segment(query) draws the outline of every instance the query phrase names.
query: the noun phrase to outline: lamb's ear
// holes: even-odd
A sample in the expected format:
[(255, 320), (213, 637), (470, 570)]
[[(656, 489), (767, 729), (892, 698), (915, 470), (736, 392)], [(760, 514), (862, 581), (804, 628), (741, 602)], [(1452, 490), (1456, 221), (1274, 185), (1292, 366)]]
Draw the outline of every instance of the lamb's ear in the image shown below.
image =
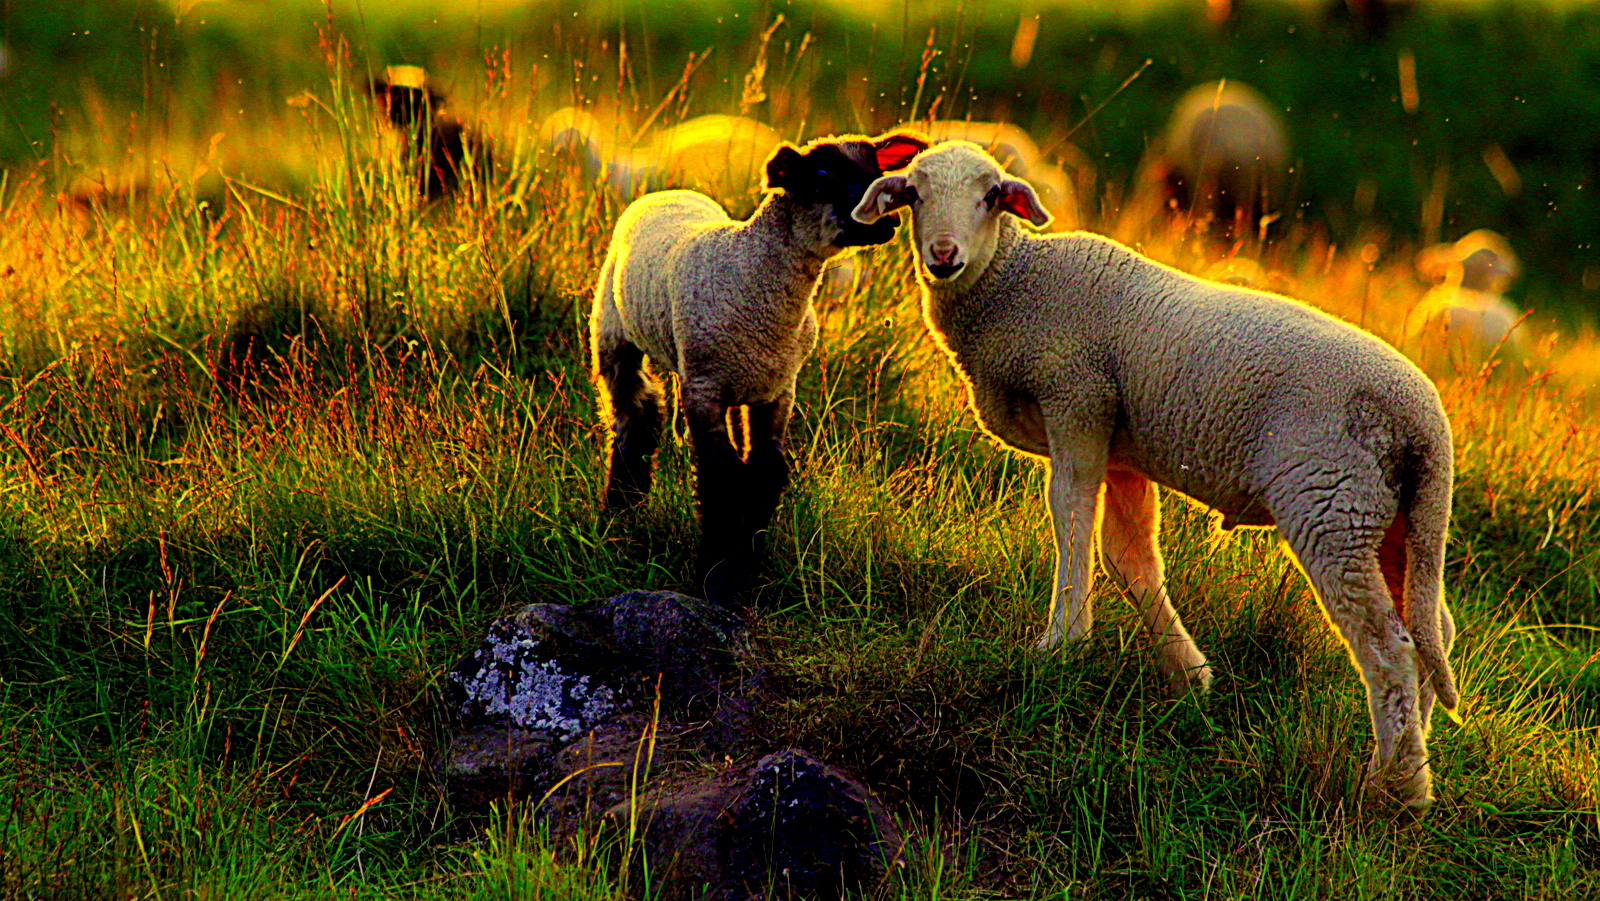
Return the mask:
[(888, 172), (903, 168), (919, 153), (930, 146), (929, 140), (923, 136), (912, 132), (895, 132), (882, 136), (873, 142), (873, 146), (876, 153), (876, 161), (881, 171)]
[(1034, 190), (1027, 182), (1017, 179), (1006, 179), (1001, 182), (1001, 192), (998, 203), (999, 208), (1013, 215), (1026, 220), (1039, 228), (1050, 222), (1052, 217), (1043, 207)]
[(773, 153), (766, 164), (766, 178), (765, 191), (793, 188), (803, 163), (803, 156), (793, 144), (783, 143)]
[(861, 200), (852, 212), (852, 218), (858, 222), (870, 225), (896, 210), (909, 205), (916, 197), (915, 188), (909, 185), (905, 177), (898, 175), (885, 175), (877, 179), (866, 188)]

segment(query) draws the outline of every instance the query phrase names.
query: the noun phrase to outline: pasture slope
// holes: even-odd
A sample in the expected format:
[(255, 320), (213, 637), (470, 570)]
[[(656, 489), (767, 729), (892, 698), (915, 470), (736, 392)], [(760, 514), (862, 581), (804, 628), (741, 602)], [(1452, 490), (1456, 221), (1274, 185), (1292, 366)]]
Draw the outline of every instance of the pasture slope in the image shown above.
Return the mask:
[[(589, 290), (620, 203), (536, 143), (539, 115), (579, 101), (641, 123), (715, 111), (757, 116), (791, 137), (888, 125), (931, 111), (998, 118), (1019, 101), (975, 86), (996, 51), (921, 55), (1003, 29), (1002, 62), (1019, 16), (955, 7), (931, 24), (888, 12), (874, 45), (818, 10), (743, 11), (736, 42), (698, 70), (699, 33), (644, 20), (621, 47), (615, 21), (556, 4), (560, 41), (529, 52), (480, 43), (458, 18), (437, 26), (460, 44), (430, 46), (424, 22), (312, 9), (272, 34), (310, 29), (314, 60), (278, 68), (244, 42), (226, 79), (213, 46), (255, 8), (186, 3), (185, 17), (131, 36), (147, 86), (127, 97), (91, 91), (62, 116), (54, 144), (7, 168), (0, 198), (0, 833), (0, 895), (23, 898), (614, 898), (628, 835), (595, 826), (552, 843), (529, 805), (502, 806), (485, 824), (452, 816), (428, 762), (445, 737), (436, 702), (441, 674), (497, 616), (527, 601), (580, 601), (636, 587), (687, 587), (696, 533), (682, 425), (663, 441), (655, 494), (626, 518), (601, 513), (602, 441), (583, 345)], [(1052, 566), (1040, 464), (990, 447), (920, 323), (903, 237), (818, 301), (823, 337), (802, 375), (792, 443), (797, 475), (777, 514), (749, 654), (772, 688), (759, 727), (866, 777), (900, 815), (913, 840), (874, 898), (1553, 899), (1600, 898), (1600, 429), (1595, 396), (1600, 344), (1583, 326), (1583, 268), (1535, 280), (1541, 336), (1528, 357), (1489, 366), (1444, 358), (1435, 371), (1456, 433), (1458, 473), (1446, 588), (1461, 629), (1454, 656), (1467, 724), (1437, 723), (1431, 742), (1439, 803), (1416, 823), (1364, 804), (1360, 781), (1371, 736), (1358, 684), (1303, 579), (1264, 531), (1218, 540), (1205, 513), (1168, 496), (1163, 538), (1175, 602), (1218, 673), (1210, 698), (1168, 701), (1129, 604), (1102, 578), (1092, 639), (1052, 659), (1033, 654)], [(1137, 41), (1158, 22), (1169, 47), (1192, 25), (1164, 8), (1125, 19), (1100, 10), (1064, 33), (1123, 36), (1068, 122), (1111, 100), (1072, 140), (1099, 161), (1084, 221), (1194, 273), (1248, 258), (1266, 282), (1400, 343), (1406, 311), (1427, 291), (1409, 262), (1428, 235), (1426, 216), (1319, 187), (1261, 243), (1216, 247), (1190, 228), (1119, 217), (1143, 135), (1160, 127), (1154, 99), (1111, 94), (1146, 58)], [(497, 181), (429, 206), (362, 92), (370, 67), (424, 46), (429, 67), (453, 75), (462, 110), (497, 140)], [(1510, 14), (1493, 7), (1440, 20), (1419, 11), (1403, 28), (1481, 34)], [(827, 60), (854, 60), (882, 92), (835, 90)], [(1463, 210), (1444, 198), (1435, 229), (1467, 231)], [(1202, 65), (1165, 65), (1166, 79), (1213, 77)], [(1025, 121), (1059, 155), (1065, 131)], [(1245, 53), (1226, 33), (1207, 36), (1222, 58)], [(1511, 235), (1533, 270), (1549, 253)], [(1262, 51), (1294, 84), (1313, 77)], [(1425, 189), (1440, 158), (1413, 158)], [(1428, 78), (1467, 78), (1445, 60)], [(1304, 165), (1340, 155), (1318, 143)]]

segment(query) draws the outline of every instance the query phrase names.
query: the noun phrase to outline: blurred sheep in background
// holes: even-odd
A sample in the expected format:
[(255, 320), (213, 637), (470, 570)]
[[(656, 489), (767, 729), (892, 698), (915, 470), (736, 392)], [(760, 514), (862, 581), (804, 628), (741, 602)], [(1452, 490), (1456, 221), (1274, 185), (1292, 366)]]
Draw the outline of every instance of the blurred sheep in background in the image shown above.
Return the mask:
[(565, 107), (545, 119), (540, 131), (540, 145), (553, 151), (575, 153), (589, 181), (602, 181), (626, 202), (651, 191), (674, 188), (698, 190), (722, 199), (755, 194), (761, 188), (765, 160), (782, 141), (782, 136), (769, 126), (743, 116), (717, 114), (694, 118), (631, 142), (624, 139), (624, 129), (583, 110)]
[(369, 89), (389, 124), (408, 138), (406, 149), (407, 163), (421, 168), (417, 175), (419, 193), (432, 201), (457, 193), (469, 168), (473, 179), (480, 183), (487, 181), (493, 169), (492, 150), (488, 141), (446, 107), (446, 98), (429, 84), (425, 70), (416, 66), (388, 66), (383, 76), (370, 80)]
[(1380, 38), (1388, 34), (1392, 26), (1412, 12), (1416, 4), (1411, 0), (1328, 0), (1324, 5), (1323, 15), (1324, 23), (1333, 27), (1348, 23), (1358, 35), (1371, 39)]
[(1520, 261), (1502, 236), (1489, 229), (1478, 229), (1452, 244), (1440, 244), (1420, 252), (1415, 263), (1418, 275), (1436, 283), (1408, 315), (1405, 328), (1406, 345), (1419, 354), (1425, 364), (1451, 363), (1461, 372), (1475, 369), (1491, 359), (1524, 362), (1534, 341), (1524, 313), (1502, 295), (1520, 274)]
[(1170, 214), (1178, 215), (1222, 237), (1241, 238), (1264, 233), (1268, 218), (1281, 202), (1290, 158), (1288, 134), (1279, 114), (1263, 95), (1245, 85), (1224, 80), (1195, 86), (1180, 98), (1163, 133), (1153, 144), (1142, 166), (1141, 184), (1160, 199)]

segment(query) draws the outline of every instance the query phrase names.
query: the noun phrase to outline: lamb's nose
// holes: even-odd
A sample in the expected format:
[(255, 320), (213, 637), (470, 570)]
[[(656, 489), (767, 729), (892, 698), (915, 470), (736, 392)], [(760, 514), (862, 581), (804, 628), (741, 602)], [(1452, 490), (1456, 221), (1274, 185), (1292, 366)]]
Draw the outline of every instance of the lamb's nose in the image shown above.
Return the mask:
[(953, 239), (946, 237), (940, 237), (929, 243), (929, 257), (930, 267), (935, 266), (947, 267), (951, 265), (959, 251), (959, 247)]

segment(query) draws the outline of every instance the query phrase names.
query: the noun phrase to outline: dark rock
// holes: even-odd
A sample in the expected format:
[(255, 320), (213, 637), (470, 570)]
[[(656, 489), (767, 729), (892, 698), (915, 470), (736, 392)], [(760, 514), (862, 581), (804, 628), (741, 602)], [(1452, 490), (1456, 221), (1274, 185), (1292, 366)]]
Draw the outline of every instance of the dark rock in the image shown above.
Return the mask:
[(459, 809), (482, 810), (495, 801), (525, 797), (546, 780), (546, 763), (557, 744), (547, 736), (518, 728), (480, 730), (455, 736), (440, 763), (440, 773), (447, 788), (450, 803)]
[(902, 839), (884, 807), (860, 781), (802, 751), (791, 749), (771, 754), (757, 763), (724, 832), (728, 840), (723, 876), (730, 887), (737, 886), (753, 897), (835, 899), (876, 885), (900, 851)]
[(661, 691), (664, 704), (688, 710), (715, 698), (721, 680), (737, 671), (735, 649), (743, 622), (737, 615), (713, 603), (673, 592), (631, 591), (595, 604), (594, 616), (611, 624), (609, 638), (616, 651), (630, 659), (635, 671), (662, 673)]
[(609, 719), (617, 710), (654, 697), (654, 675), (660, 675), (663, 705), (684, 708), (717, 697), (719, 681), (736, 671), (734, 649), (739, 627), (739, 618), (708, 602), (669, 592), (631, 591), (610, 599), (574, 605), (530, 604), (511, 618), (494, 620), (483, 643), (450, 671), (445, 689), (448, 712), (453, 721), (467, 730), (511, 726), (572, 738)]
[(724, 831), (728, 830), (728, 816), (748, 775), (747, 767), (717, 776), (706, 777), (630, 804), (620, 804), (607, 811), (607, 817), (621, 829), (636, 828), (639, 839), (628, 881), (629, 890), (636, 896), (651, 896), (666, 900), (689, 896), (706, 901), (724, 901), (721, 857)]
[(644, 861), (634, 874), (632, 889), (643, 890), (647, 878), (651, 892), (662, 898), (697, 897), (735, 901), (756, 898), (834, 899), (873, 888), (881, 880), (903, 844), (897, 828), (880, 802), (856, 779), (800, 750), (789, 749), (770, 755), (751, 767), (707, 777), (635, 804), (615, 806), (608, 815), (618, 821), (636, 818)]

